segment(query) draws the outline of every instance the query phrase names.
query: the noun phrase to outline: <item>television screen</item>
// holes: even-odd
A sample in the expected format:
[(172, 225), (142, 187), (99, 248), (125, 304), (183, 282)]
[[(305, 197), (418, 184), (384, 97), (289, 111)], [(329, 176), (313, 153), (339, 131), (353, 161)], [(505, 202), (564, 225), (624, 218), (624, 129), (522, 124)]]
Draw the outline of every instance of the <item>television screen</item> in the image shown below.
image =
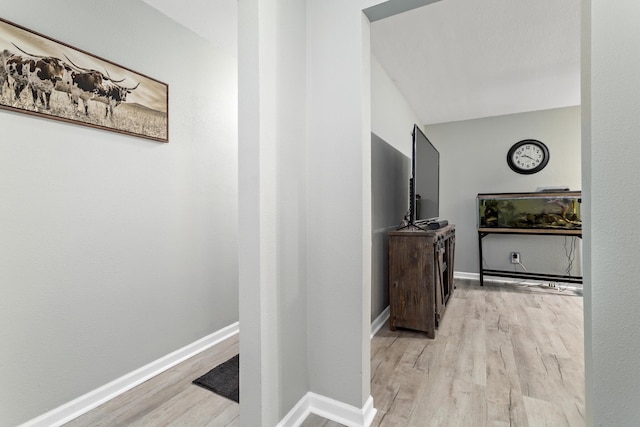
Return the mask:
[(412, 161), (413, 181), (413, 195), (412, 205), (416, 222), (426, 222), (439, 218), (439, 152), (424, 134), (417, 125), (414, 125), (413, 136), (413, 157)]

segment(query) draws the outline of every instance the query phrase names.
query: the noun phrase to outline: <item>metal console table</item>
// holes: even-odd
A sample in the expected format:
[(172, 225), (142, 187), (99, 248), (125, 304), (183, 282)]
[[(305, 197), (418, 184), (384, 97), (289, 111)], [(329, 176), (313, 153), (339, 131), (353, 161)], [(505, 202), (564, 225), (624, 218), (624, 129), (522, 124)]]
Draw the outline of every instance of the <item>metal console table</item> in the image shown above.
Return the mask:
[(527, 279), (560, 281), (568, 283), (583, 283), (583, 276), (577, 276), (557, 275), (542, 273), (535, 273), (511, 271), (505, 270), (483, 269), (483, 239), (490, 234), (506, 234), (529, 235), (540, 235), (573, 236), (582, 238), (582, 229), (526, 229), (481, 227), (477, 229), (478, 233), (480, 276), (480, 284), (484, 286), (484, 274), (498, 277), (521, 278)]

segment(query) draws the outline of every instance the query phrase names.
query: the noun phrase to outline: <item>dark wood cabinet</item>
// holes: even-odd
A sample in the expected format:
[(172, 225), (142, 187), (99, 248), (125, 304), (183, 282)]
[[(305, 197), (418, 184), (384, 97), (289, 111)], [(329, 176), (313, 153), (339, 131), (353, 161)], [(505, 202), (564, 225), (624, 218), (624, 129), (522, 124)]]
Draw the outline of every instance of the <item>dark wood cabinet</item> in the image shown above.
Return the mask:
[(390, 311), (390, 329), (405, 328), (427, 332), (428, 338), (435, 338), (435, 330), (443, 316), (447, 304), (454, 290), (453, 274), (455, 245), (455, 226), (449, 225), (438, 230), (405, 229), (389, 232), (389, 289)]

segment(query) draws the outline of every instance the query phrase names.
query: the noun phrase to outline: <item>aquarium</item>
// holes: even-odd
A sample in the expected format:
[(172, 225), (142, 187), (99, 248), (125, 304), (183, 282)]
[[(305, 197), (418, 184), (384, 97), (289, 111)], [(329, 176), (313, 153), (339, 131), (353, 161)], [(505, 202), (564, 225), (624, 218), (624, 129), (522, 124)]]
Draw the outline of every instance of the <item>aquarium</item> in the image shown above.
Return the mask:
[(478, 228), (546, 229), (581, 229), (582, 224), (580, 208), (581, 202), (581, 191), (569, 191), (551, 192), (539, 191), (541, 192), (518, 193), (477, 194)]

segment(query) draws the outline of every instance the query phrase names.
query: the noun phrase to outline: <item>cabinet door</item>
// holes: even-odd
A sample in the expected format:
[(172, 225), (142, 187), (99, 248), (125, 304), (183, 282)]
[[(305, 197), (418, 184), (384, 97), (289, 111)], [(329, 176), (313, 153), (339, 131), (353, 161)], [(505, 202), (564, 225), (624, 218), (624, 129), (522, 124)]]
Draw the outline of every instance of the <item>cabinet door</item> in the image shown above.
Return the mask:
[(397, 326), (427, 332), (427, 337), (435, 337), (434, 295), (433, 282), (433, 240), (426, 236), (389, 236), (389, 273), (390, 325), (393, 331)]

